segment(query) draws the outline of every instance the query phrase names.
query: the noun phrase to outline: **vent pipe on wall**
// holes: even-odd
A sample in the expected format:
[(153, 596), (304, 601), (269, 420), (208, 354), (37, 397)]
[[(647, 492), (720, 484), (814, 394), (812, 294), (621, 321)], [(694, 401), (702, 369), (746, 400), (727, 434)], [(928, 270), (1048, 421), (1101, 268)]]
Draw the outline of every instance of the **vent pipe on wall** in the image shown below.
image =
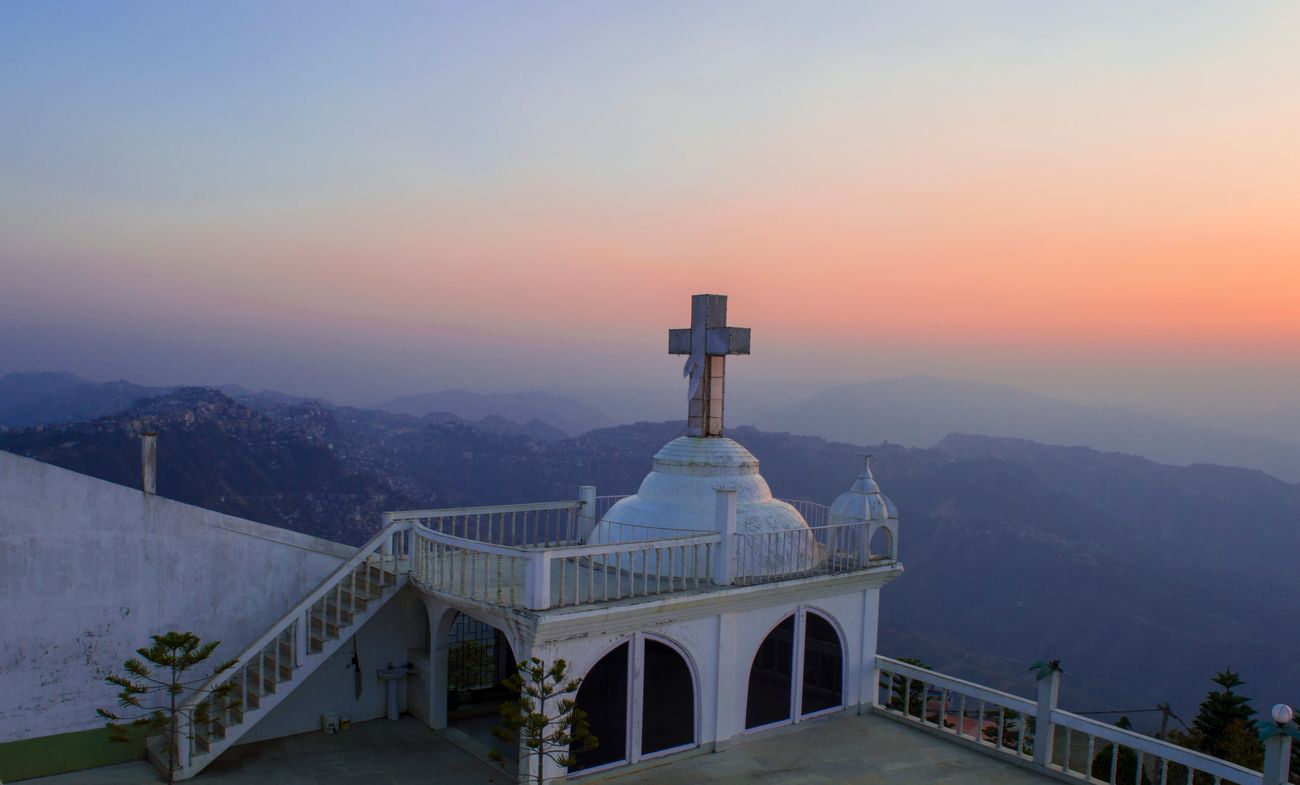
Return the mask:
[(157, 432), (142, 432), (141, 438), (142, 484), (142, 489), (145, 494), (156, 495), (157, 465)]

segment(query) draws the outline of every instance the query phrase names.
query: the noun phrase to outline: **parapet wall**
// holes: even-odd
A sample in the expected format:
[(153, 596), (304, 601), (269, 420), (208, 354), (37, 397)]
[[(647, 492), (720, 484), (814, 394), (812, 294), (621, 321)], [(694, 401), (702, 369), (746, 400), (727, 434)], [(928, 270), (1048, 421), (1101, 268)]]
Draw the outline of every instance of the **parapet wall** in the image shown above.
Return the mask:
[(101, 727), (94, 709), (114, 706), (116, 692), (102, 681), (153, 634), (175, 629), (222, 641), (213, 661), (234, 657), (354, 551), (346, 546), (181, 503), (0, 451), (0, 697), (0, 742)]

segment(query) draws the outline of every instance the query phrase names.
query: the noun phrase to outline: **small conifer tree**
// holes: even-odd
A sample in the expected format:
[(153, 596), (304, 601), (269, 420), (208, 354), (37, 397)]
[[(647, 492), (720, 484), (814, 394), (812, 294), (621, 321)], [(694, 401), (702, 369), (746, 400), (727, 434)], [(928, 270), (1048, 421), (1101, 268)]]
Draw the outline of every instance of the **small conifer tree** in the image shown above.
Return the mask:
[(111, 674), (106, 679), (107, 683), (119, 688), (117, 712), (98, 708), (97, 715), (106, 721), (112, 742), (128, 742), (134, 732), (148, 736), (163, 735), (162, 751), (166, 754), (168, 763), (167, 782), (174, 783), (179, 761), (176, 743), (183, 721), (189, 730), (187, 741), (195, 727), (209, 724), (212, 719), (209, 712), (213, 700), (221, 700), (225, 708), (234, 708), (228, 697), (234, 686), (230, 681), (213, 689), (198, 690), (204, 698), (190, 707), (182, 706), (182, 698), (210, 678), (233, 667), (236, 660), (219, 663), (207, 677), (186, 679), (187, 674), (208, 659), (219, 645), (218, 641), (203, 643), (194, 633), (171, 631), (161, 635), (152, 635), (152, 646), (136, 650), (139, 657), (126, 660), (124, 664), (125, 675)]
[[(549, 760), (562, 766), (573, 767), (577, 764), (576, 753), (595, 749), (599, 741), (590, 732), (585, 712), (578, 708), (573, 697), (581, 685), (581, 678), (568, 678), (566, 661), (558, 658), (549, 667), (539, 658), (533, 657), (517, 664), (515, 673), (502, 683), (519, 697), (505, 702), (500, 709), (501, 723), (493, 729), (493, 735), (505, 743), (516, 744), (522, 742), (525, 752), (524, 765), (536, 762), (536, 783), (544, 783), (545, 762)], [(489, 753), (493, 759), (504, 765), (504, 757), (497, 749)]]
[(1216, 674), (1212, 681), (1223, 689), (1210, 691), (1201, 705), (1192, 725), (1201, 750), (1222, 758), (1239, 757), (1243, 754), (1242, 745), (1249, 746), (1249, 740), (1244, 739), (1243, 729), (1249, 729), (1250, 719), (1256, 712), (1250, 705), (1250, 699), (1234, 690), (1245, 685), (1239, 674), (1229, 668)]

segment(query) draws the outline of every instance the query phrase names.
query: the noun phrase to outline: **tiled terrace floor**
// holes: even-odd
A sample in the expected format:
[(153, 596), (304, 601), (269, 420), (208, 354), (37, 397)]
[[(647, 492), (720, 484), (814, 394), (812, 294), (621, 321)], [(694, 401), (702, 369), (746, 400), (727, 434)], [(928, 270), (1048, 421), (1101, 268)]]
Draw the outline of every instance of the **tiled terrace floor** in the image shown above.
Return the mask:
[[(758, 736), (718, 753), (690, 753), (655, 764), (651, 761), (631, 771), (614, 771), (576, 779), (575, 783), (607, 783), (611, 785), (695, 785), (700, 782), (742, 785), (885, 785), (1043, 785), (1053, 779), (878, 716), (842, 714)], [(368, 785), (461, 785), (511, 782), (511, 776), (469, 754), (409, 716), (393, 724), (383, 720), (365, 723), (334, 736), (312, 733), (234, 748), (194, 780), (195, 785), (348, 785), (359, 782)], [(149, 765), (141, 762), (27, 781), (31, 785), (141, 785), (160, 782)]]

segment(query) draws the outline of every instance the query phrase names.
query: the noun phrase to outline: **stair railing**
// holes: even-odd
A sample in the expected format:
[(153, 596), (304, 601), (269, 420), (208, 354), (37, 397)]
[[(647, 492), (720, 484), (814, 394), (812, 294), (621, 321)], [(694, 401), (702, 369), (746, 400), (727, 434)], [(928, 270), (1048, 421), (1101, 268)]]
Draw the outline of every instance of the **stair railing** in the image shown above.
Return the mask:
[[(234, 666), (212, 678), (181, 704), (181, 709), (192, 710), (215, 688), (237, 679), (241, 680), (238, 699), (241, 721), (248, 709), (248, 689), (250, 678), (255, 680), (259, 697), (264, 692), (267, 649), (273, 646), (273, 676), (278, 683), (282, 644), (287, 640), (291, 647), (291, 669), (301, 666), (308, 653), (308, 643), (313, 612), (322, 620), (321, 638), (325, 639), (328, 622), (328, 602), (331, 592), (335, 598), (335, 624), (341, 620), (341, 596), (343, 583), (363, 565), (374, 565), (396, 574), (408, 569), (410, 544), (409, 530), (413, 524), (407, 520), (390, 523), (346, 561), (334, 570), (288, 612), (236, 657)], [(173, 742), (180, 768), (187, 768), (195, 751), (195, 733), (182, 718)], [(231, 716), (228, 710), (222, 719), (229, 725)], [(355, 581), (350, 592), (355, 597)], [(369, 579), (367, 568), (365, 581)]]

